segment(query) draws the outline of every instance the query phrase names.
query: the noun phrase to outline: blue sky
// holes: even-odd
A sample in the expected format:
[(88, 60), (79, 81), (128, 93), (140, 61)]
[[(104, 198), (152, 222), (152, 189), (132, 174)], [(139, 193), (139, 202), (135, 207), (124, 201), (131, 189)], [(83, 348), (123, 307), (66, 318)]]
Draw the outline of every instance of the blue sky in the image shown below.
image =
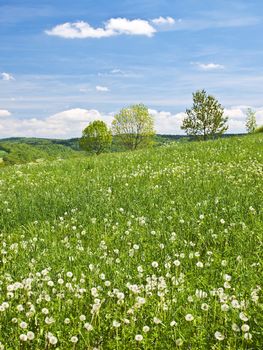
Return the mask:
[(156, 119), (157, 132), (178, 134), (185, 109), (191, 105), (193, 91), (203, 89), (217, 97), (225, 107), (230, 119), (230, 132), (244, 132), (245, 109), (249, 106), (256, 110), (258, 122), (263, 124), (263, 35), (263, 2), (259, 0), (250, 1), (236, 0), (184, 0), (131, 0), (97, 1), (85, 0), (67, 1), (0, 0), (0, 137), (18, 136), (70, 137), (79, 135), (82, 127), (95, 118), (100, 118), (110, 123), (113, 115), (122, 107), (141, 102), (147, 105)]

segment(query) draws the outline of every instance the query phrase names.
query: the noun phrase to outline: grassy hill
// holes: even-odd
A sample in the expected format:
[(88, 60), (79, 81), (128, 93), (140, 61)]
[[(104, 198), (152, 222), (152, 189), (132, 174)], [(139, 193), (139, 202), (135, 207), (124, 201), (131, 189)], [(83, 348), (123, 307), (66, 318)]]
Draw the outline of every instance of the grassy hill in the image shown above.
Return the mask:
[(0, 340), (7, 349), (152, 349), (160, 350), (171, 349), (262, 349), (263, 329), (263, 298), (262, 294), (263, 252), (262, 246), (263, 236), (263, 134), (204, 142), (172, 143), (156, 148), (134, 152), (103, 154), (98, 157), (65, 159), (3, 168), (0, 173), (0, 228), (2, 245), (0, 271)]
[(20, 164), (39, 161), (56, 159), (59, 158), (63, 158), (63, 159), (80, 155), (78, 144), (78, 140), (74, 139), (70, 140), (55, 140), (31, 138), (12, 138), (0, 140), (0, 157), (2, 160), (2, 165), (9, 165)]
[[(8, 165), (21, 164), (32, 162), (55, 159), (60, 158), (64, 159), (72, 157), (78, 157), (84, 154), (79, 147), (79, 138), (65, 139), (67, 140), (58, 139), (32, 138), (14, 137), (12, 138), (0, 139), (0, 166)], [(184, 142), (188, 141), (188, 137), (181, 135), (156, 135), (153, 144), (156, 147), (176, 141)], [(113, 138), (113, 142), (109, 152), (122, 152), (126, 149), (119, 143), (118, 143), (116, 138)], [(225, 135), (222, 137), (230, 137), (234, 135)]]

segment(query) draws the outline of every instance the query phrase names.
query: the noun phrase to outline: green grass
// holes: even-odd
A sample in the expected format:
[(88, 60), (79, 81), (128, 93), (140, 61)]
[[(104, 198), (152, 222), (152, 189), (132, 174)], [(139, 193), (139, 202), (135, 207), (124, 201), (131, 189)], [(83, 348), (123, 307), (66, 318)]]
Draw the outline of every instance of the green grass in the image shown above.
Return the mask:
[(31, 141), (31, 139), (26, 140), (26, 143), (22, 138), (21, 141), (14, 139), (16, 140), (12, 140), (4, 141), (0, 142), (0, 156), (3, 160), (3, 165), (7, 165), (22, 164), (32, 162), (37, 162), (45, 160), (50, 160), (60, 158), (69, 158), (75, 156), (81, 156), (81, 152), (77, 152), (70, 147), (65, 145), (53, 143), (48, 141), (43, 140), (35, 141)]
[(217, 349), (263, 349), (263, 301), (262, 297), (263, 225), (263, 136), (257, 135), (205, 142), (173, 143), (155, 149), (102, 155), (97, 157), (71, 159), (2, 168), (0, 175), (0, 221), (1, 243), (0, 282), (0, 340), (5, 349), (157, 349)]

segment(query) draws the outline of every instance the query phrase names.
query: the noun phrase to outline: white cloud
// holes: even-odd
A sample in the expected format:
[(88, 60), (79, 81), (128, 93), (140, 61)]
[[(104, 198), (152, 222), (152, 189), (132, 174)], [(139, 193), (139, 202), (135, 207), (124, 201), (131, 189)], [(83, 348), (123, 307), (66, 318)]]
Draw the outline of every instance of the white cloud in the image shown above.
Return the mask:
[(113, 69), (109, 72), (112, 74), (124, 74), (124, 72), (122, 70), (118, 69)]
[(4, 72), (2, 73), (1, 74), (2, 80), (9, 81), (15, 80), (15, 78), (9, 73)]
[(76, 108), (77, 109), (66, 110), (43, 119), (32, 118), (28, 119), (22, 119), (13, 117), (9, 118), (8, 123), (2, 122), (0, 121), (0, 138), (15, 136), (36, 137), (59, 138), (64, 138), (77, 137), (81, 136), (82, 130), (91, 122), (98, 119), (103, 120), (110, 126), (112, 120), (112, 116), (108, 114), (104, 115), (96, 110), (91, 110)]
[(7, 110), (0, 109), (0, 118), (3, 118), (11, 116), (11, 113)]
[(201, 69), (205, 71), (218, 70), (226, 68), (223, 65), (215, 63), (206, 63), (208, 64), (200, 63), (196, 63), (197, 66)]
[(131, 20), (124, 18), (110, 18), (105, 24), (103, 28), (96, 28), (92, 27), (89, 23), (82, 21), (75, 22), (73, 23), (69, 22), (55, 26), (50, 30), (45, 30), (46, 34), (71, 39), (77, 38), (81, 39), (90, 38), (101, 38), (114, 36), (119, 35), (141, 35), (151, 37), (157, 31), (150, 24), (148, 20), (137, 19)]
[(175, 24), (175, 22), (174, 18), (170, 17), (169, 16), (165, 18), (161, 16), (158, 18), (154, 18), (156, 19), (150, 20), (156, 25), (171, 25)]
[[(43, 119), (32, 118), (28, 119), (23, 119), (10, 116), (12, 114), (5, 110), (0, 110), (0, 116), (4, 117), (8, 117), (8, 124), (3, 117), (3, 119), (0, 118), (0, 138), (15, 136), (36, 137), (59, 138), (68, 138), (81, 136), (82, 130), (91, 122), (95, 120), (103, 120), (110, 128), (115, 112), (105, 114), (101, 113), (97, 110), (92, 110), (76, 108), (57, 113)], [(154, 109), (149, 109), (149, 112), (153, 115), (155, 122), (155, 129), (158, 134), (184, 134), (180, 127), (185, 116), (185, 112), (177, 113), (172, 113), (168, 111), (158, 111)], [(245, 125), (247, 107), (242, 106), (225, 109), (225, 115), (229, 116), (229, 126), (228, 133), (242, 133), (246, 132)], [(258, 125), (263, 125), (263, 107), (255, 109), (256, 113), (256, 117)]]
[(180, 127), (182, 123), (182, 121), (185, 115), (185, 113), (179, 113), (173, 114), (170, 112), (162, 111), (158, 111), (153, 109), (149, 109), (149, 112), (154, 118), (155, 125), (155, 129), (158, 134), (183, 134), (183, 132)]
[(99, 92), (108, 92), (109, 90), (109, 88), (105, 86), (98, 86), (100, 85), (96, 86), (96, 90)]

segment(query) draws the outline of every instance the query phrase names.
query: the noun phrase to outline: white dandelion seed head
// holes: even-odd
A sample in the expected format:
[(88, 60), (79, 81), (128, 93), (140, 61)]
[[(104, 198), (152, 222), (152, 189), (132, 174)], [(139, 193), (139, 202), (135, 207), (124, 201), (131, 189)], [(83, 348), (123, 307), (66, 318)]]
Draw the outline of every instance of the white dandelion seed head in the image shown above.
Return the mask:
[(78, 341), (78, 337), (76, 336), (72, 336), (70, 340), (72, 343), (77, 343)]
[(150, 327), (148, 326), (144, 326), (143, 328), (143, 332), (146, 333), (150, 331)]
[(194, 319), (193, 315), (192, 314), (188, 314), (185, 316), (185, 320), (190, 322), (191, 321), (195, 320)]
[(217, 340), (222, 341), (226, 338), (224, 336), (221, 332), (217, 331), (216, 331), (214, 335)]
[(143, 336), (141, 334), (137, 334), (135, 337), (135, 340), (138, 341), (142, 341), (143, 340)]
[(241, 326), (241, 330), (244, 332), (248, 332), (250, 328), (248, 324), (244, 324)]

